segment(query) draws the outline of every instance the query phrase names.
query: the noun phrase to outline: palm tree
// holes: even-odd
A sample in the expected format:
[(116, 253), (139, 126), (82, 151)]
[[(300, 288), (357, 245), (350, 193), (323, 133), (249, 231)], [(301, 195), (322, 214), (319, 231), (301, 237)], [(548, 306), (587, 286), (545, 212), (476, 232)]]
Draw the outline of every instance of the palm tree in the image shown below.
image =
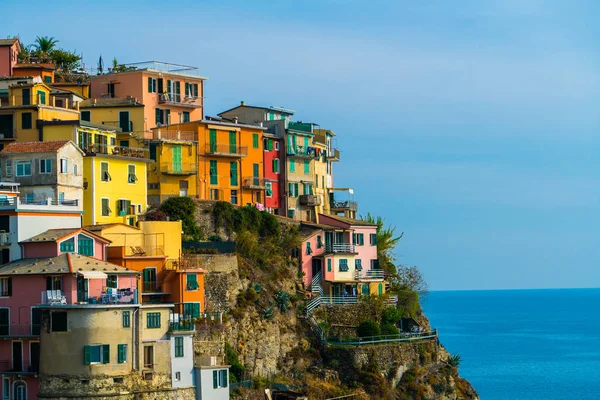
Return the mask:
[(38, 51), (41, 53), (49, 54), (55, 47), (56, 45), (59, 41), (57, 40), (53, 37), (49, 37), (45, 36), (43, 37), (37, 36), (35, 40), (35, 45)]
[(384, 227), (385, 219), (381, 217), (375, 217), (369, 213), (365, 216), (361, 216), (360, 219), (367, 222), (378, 225), (376, 234), (377, 238), (377, 250), (380, 267), (385, 271), (389, 273), (395, 273), (396, 269), (394, 264), (395, 260), (394, 249), (403, 236), (404, 232), (399, 236), (395, 236), (396, 227), (392, 226)]

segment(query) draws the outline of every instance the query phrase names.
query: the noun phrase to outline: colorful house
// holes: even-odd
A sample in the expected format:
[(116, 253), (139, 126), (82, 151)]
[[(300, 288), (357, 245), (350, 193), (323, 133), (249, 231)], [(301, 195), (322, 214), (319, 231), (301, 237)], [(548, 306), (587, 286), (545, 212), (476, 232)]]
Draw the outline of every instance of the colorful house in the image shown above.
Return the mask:
[(71, 140), (66, 141), (42, 142), (14, 142), (9, 144), (0, 152), (1, 178), (3, 182), (14, 182), (20, 184), (20, 193), (26, 204), (67, 204), (79, 207), (79, 210), (83, 210), (83, 153)]
[(76, 81), (78, 82), (54, 82), (48, 86), (53, 88), (70, 91), (87, 100), (90, 96), (90, 82)]
[(266, 185), (265, 198), (265, 205), (268, 212), (279, 215), (282, 202), (282, 192), (280, 184), (281, 177), (282, 143), (281, 138), (265, 132), (263, 133), (264, 167), (265, 187)]
[(0, 77), (5, 77), (13, 75), (14, 66), (18, 63), (18, 56), (20, 52), (22, 47), (20, 42), (18, 38), (9, 38), (5, 39), (0, 39)]
[(149, 154), (154, 163), (150, 165), (148, 176), (148, 200), (149, 206), (156, 207), (169, 197), (186, 196), (198, 197), (198, 145), (196, 132), (188, 131), (170, 130), (166, 127), (155, 129), (152, 133), (152, 138), (149, 142)]
[(207, 78), (200, 76), (198, 68), (154, 61), (124, 65), (124, 71), (114, 71), (91, 78), (91, 98), (121, 98), (132, 97), (144, 105), (145, 130), (159, 126), (204, 119), (204, 92), (203, 83)]
[(12, 76), (40, 77), (44, 83), (49, 84), (54, 83), (54, 73), (56, 69), (55, 65), (51, 63), (18, 63), (13, 66), (13, 71)]

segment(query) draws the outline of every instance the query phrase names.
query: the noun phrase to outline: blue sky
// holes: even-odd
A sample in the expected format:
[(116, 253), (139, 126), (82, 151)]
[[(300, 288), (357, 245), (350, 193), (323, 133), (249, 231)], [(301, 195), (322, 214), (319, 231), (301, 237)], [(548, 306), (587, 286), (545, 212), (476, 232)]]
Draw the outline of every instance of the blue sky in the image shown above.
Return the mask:
[(206, 114), (213, 115), (244, 100), (249, 104), (283, 106), (297, 110), (297, 119), (316, 122), (337, 132), (342, 158), (335, 171), (336, 185), (354, 187), (361, 212), (383, 215), (405, 235), (397, 252), (399, 262), (419, 265), (432, 289), (464, 289), (600, 287), (600, 187), (599, 183), (600, 83), (599, 1), (488, 0), (484, 1), (312, 1), (107, 1), (100, 2), (3, 0), (0, 11), (12, 17), (3, 21), (4, 36), (17, 34), (28, 44), (38, 35), (56, 36), (61, 46), (81, 52), (88, 67), (94, 67), (100, 53), (107, 64), (114, 56), (122, 63), (155, 60), (198, 66), (209, 79), (206, 85)]

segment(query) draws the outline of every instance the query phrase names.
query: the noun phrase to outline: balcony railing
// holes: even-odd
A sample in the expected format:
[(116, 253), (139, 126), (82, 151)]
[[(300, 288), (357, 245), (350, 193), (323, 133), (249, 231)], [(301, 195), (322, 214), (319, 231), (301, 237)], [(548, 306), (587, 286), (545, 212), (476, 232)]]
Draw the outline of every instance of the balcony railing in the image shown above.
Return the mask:
[(45, 199), (30, 199), (14, 197), (5, 197), (0, 199), (0, 209), (4, 210), (8, 209), (37, 210), (48, 210), (49, 208), (53, 208), (69, 210), (81, 210), (80, 205), (78, 200), (56, 199), (49, 198)]
[(171, 332), (184, 331), (194, 331), (195, 329), (195, 325), (193, 321), (189, 320), (183, 320), (185, 321), (174, 322), (170, 322), (169, 327), (169, 331)]
[(364, 281), (373, 280), (381, 280), (385, 278), (385, 275), (383, 270), (374, 270), (358, 271), (359, 270), (355, 271), (355, 279), (358, 280)]
[(316, 195), (300, 195), (299, 197), (299, 201), (301, 205), (310, 206), (320, 206), (321, 204), (321, 197)]
[(316, 148), (312, 147), (296, 146), (295, 148), (291, 147), (287, 149), (287, 155), (302, 158), (318, 158), (317, 151), (316, 153)]
[(308, 123), (296, 122), (290, 121), (288, 124), (288, 129), (304, 132), (308, 133), (312, 133), (312, 124)]
[(247, 146), (240, 146), (228, 144), (216, 144), (206, 144), (206, 153), (216, 156), (237, 157), (242, 157), (247, 155), (248, 151)]
[(202, 98), (193, 96), (186, 96), (181, 94), (171, 93), (164, 93), (159, 95), (159, 104), (172, 105), (184, 107), (198, 108), (202, 107)]
[(356, 211), (358, 210), (358, 206), (357, 202), (353, 201), (338, 201), (333, 200), (331, 203), (330, 207), (333, 211), (333, 209), (342, 210), (349, 210)]
[(143, 293), (155, 293), (159, 291), (158, 286), (158, 282), (156, 281), (148, 281), (144, 280), (143, 283)]
[(330, 155), (328, 159), (331, 161), (340, 161), (340, 151), (337, 149), (333, 149), (333, 155)]
[(108, 145), (104, 144), (89, 144), (87, 145), (80, 145), (80, 148), (88, 155), (96, 155), (100, 154), (120, 156), (126, 157), (139, 158), (147, 159), (149, 154), (147, 149), (139, 148), (133, 148), (121, 146)]
[(125, 246), (125, 256), (134, 257), (151, 257), (164, 256), (164, 246)]
[(355, 246), (351, 244), (347, 243), (349, 244), (344, 243), (342, 244), (338, 243), (336, 244), (326, 244), (325, 249), (326, 253), (355, 253)]
[(245, 188), (252, 189), (266, 189), (266, 185), (267, 181), (265, 178), (257, 177), (247, 177), (243, 179), (243, 185), (241, 185)]
[(128, 123), (123, 122), (119, 121), (102, 121), (102, 125), (104, 125), (108, 126), (112, 128), (117, 128), (121, 129), (122, 132), (132, 132), (134, 131), (133, 126), (133, 121), (128, 121)]
[(192, 175), (197, 173), (197, 163), (181, 163), (167, 162), (165, 163), (161, 163), (160, 171), (164, 174), (173, 175)]
[(39, 365), (32, 365), (30, 360), (26, 359), (14, 361), (13, 359), (0, 359), (0, 373), (17, 373), (21, 375), (33, 375), (39, 372)]
[(4, 338), (13, 337), (13, 338), (35, 336), (39, 336), (41, 327), (40, 323), (28, 324), (0, 324), (0, 338)]
[(150, 140), (162, 140), (185, 141), (196, 141), (196, 137), (195, 132), (191, 131), (169, 130), (160, 128), (152, 130)]

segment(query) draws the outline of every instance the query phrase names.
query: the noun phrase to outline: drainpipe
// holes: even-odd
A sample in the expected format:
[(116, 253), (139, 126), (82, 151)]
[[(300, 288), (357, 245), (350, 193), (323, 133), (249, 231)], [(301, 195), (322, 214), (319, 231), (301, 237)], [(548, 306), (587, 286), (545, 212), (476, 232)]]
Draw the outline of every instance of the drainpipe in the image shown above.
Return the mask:
[(138, 358), (139, 354), (138, 350), (139, 342), (139, 333), (138, 335), (139, 326), (138, 328), (137, 314), (140, 308), (136, 307), (133, 312), (132, 317), (132, 321), (133, 325), (132, 330), (132, 370), (139, 370), (139, 362)]

